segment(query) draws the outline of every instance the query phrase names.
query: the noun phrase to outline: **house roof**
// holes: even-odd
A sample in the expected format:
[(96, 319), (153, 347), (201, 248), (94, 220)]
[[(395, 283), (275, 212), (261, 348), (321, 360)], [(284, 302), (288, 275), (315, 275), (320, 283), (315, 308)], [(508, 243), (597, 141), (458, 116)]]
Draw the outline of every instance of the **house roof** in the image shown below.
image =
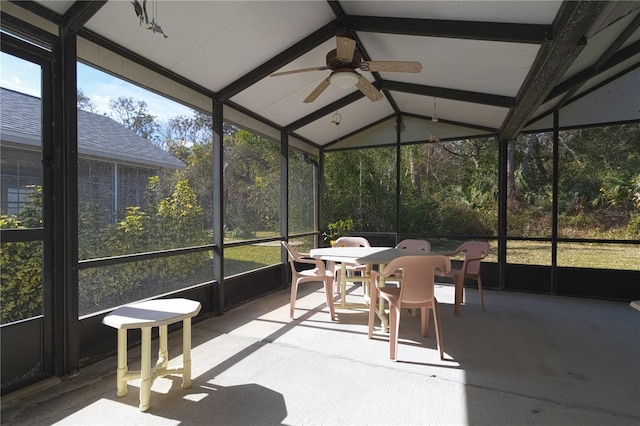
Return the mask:
[[(150, 1), (145, 3), (167, 37), (149, 30), (151, 25), (140, 22), (130, 1), (93, 2), (43, 1), (10, 3), (4, 10), (15, 15), (32, 13), (77, 30), (79, 59), (203, 111), (212, 111), (212, 97), (223, 103), (225, 119), (279, 137), (282, 131), (288, 133), (291, 141), (317, 151), (395, 143), (399, 119), (401, 144), (428, 141), (429, 132), (437, 132), (442, 140), (487, 135), (513, 140), (521, 131), (550, 129), (554, 111), (560, 111), (560, 126), (567, 126), (640, 120), (637, 104), (640, 76), (640, 1), (240, 1)], [(336, 47), (336, 33), (341, 29), (348, 31), (365, 61), (419, 61), (423, 69), (417, 73), (357, 71), (381, 91), (383, 98), (373, 103), (356, 88), (340, 89), (330, 85), (313, 103), (302, 102), (331, 73), (327, 69), (270, 77), (271, 73), (325, 66), (325, 54)], [(336, 111), (343, 117), (339, 127), (330, 123)], [(433, 115), (440, 117), (437, 123), (430, 121)]]
[[(78, 109), (78, 151), (80, 156), (90, 157), (148, 167), (158, 167), (176, 169), (184, 168), (184, 163), (147, 140), (108, 117), (84, 111)], [(2, 142), (21, 145), (40, 146), (41, 110), (41, 102), (39, 98), (0, 87), (0, 129)]]

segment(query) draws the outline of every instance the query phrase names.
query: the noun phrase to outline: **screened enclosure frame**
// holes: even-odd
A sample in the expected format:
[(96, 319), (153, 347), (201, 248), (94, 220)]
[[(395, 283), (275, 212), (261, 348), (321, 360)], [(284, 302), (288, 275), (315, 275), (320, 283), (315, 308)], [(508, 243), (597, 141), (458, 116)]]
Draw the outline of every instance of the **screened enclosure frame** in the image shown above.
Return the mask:
[[(330, 104), (302, 120), (282, 126), (232, 101), (233, 85), (221, 93), (215, 93), (121, 46), (88, 30), (83, 26), (106, 2), (76, 2), (64, 17), (31, 2), (18, 4), (25, 14), (2, 12), (2, 52), (46, 62), (51, 79), (45, 78), (42, 97), (44, 116), (43, 138), (49, 138), (51, 150), (43, 158), (51, 184), (45, 204), (49, 206), (43, 221), (52, 226), (19, 234), (9, 230), (0, 230), (3, 242), (42, 237), (42, 233), (51, 231), (50, 242), (44, 247), (45, 267), (45, 292), (51, 295), (44, 309), (52, 315), (52, 323), (45, 329), (45, 362), (42, 374), (3, 386), (2, 393), (10, 392), (48, 376), (66, 376), (78, 372), (83, 366), (112, 355), (116, 348), (115, 335), (100, 323), (109, 310), (80, 317), (78, 307), (79, 270), (194, 253), (213, 252), (212, 267), (213, 279), (170, 294), (199, 300), (204, 306), (196, 321), (211, 315), (223, 315), (225, 311), (248, 301), (287, 287), (289, 275), (285, 252), (281, 250), (280, 263), (225, 278), (225, 250), (245, 245), (307, 237), (319, 246), (323, 224), (323, 201), (325, 157), (330, 152), (353, 148), (340, 147), (339, 141), (322, 146), (296, 132), (313, 119), (333, 112), (357, 96), (348, 96), (342, 101)], [(100, 49), (128, 62), (173, 86), (192, 94), (203, 111), (211, 115), (212, 130), (213, 230), (210, 244), (86, 260), (78, 260), (77, 121), (76, 95), (77, 91), (76, 63), (83, 59), (78, 57), (78, 44), (91, 42)], [(508, 237), (508, 218), (506, 168), (508, 144), (514, 139), (500, 139), (500, 134), (511, 135), (511, 129), (478, 128), (478, 137), (496, 137), (498, 148), (498, 215), (496, 235), (469, 235), (497, 241), (497, 263), (487, 265), (487, 288), (623, 300), (640, 299), (640, 287), (632, 285), (640, 276), (638, 271), (568, 268), (557, 265), (558, 244), (567, 242), (615, 244), (639, 246), (640, 240), (594, 239), (565, 238), (558, 235), (558, 140), (562, 109), (581, 98), (569, 96), (560, 106), (542, 117), (534, 117), (529, 124), (552, 118), (552, 126), (539, 127), (553, 134), (552, 215), (551, 237), (541, 238)], [(237, 123), (259, 134), (263, 132), (279, 142), (280, 176), (280, 207), (279, 236), (224, 243), (224, 139), (223, 126), (225, 122)], [(289, 149), (307, 152), (306, 160), (313, 165), (314, 197), (312, 231), (291, 232), (289, 224)], [(507, 263), (507, 243), (520, 240), (532, 240), (551, 243), (551, 266), (511, 265)], [(401, 133), (403, 121), (417, 117), (397, 111), (383, 119), (353, 132), (350, 136), (368, 131), (383, 122), (391, 120), (395, 123), (395, 139), (375, 147), (395, 147), (396, 157), (395, 220), (395, 234), (400, 228), (400, 178), (401, 148), (407, 144)], [(3, 362), (8, 369), (19, 363), (14, 357), (5, 357), (3, 350)], [(563, 285), (568, 281), (577, 281), (585, 288), (581, 294), (579, 287)], [(451, 238), (455, 236), (425, 234), (420, 237)], [(549, 283), (548, 289), (532, 284), (536, 280)], [(48, 51), (32, 44), (34, 40), (49, 46)], [(637, 71), (637, 64), (619, 74), (624, 75)], [(382, 90), (400, 89), (390, 82)], [(615, 79), (602, 82), (592, 90), (603, 87)], [(601, 283), (604, 276), (610, 281), (605, 289)], [(524, 284), (514, 287), (509, 285), (513, 280)], [(640, 123), (640, 119), (615, 123)], [(639, 47), (636, 41), (630, 49)], [(430, 143), (423, 140), (410, 143)]]

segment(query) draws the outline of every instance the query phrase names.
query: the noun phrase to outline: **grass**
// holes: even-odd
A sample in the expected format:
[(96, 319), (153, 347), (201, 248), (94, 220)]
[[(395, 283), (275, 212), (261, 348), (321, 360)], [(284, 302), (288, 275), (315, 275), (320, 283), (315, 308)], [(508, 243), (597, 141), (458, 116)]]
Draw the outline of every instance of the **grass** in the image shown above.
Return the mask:
[[(597, 268), (627, 270), (640, 270), (640, 245), (607, 244), (597, 243), (558, 243), (558, 266), (563, 267)], [(225, 275), (231, 275), (279, 263), (281, 251), (279, 243), (271, 245), (251, 245), (235, 247), (225, 250)], [(551, 244), (547, 242), (525, 241), (509, 241), (507, 245), (507, 263), (551, 266)], [(489, 262), (497, 262), (497, 252), (495, 242), (491, 246), (492, 252), (485, 260)], [(451, 250), (456, 247), (433, 244), (434, 251), (439, 252)]]

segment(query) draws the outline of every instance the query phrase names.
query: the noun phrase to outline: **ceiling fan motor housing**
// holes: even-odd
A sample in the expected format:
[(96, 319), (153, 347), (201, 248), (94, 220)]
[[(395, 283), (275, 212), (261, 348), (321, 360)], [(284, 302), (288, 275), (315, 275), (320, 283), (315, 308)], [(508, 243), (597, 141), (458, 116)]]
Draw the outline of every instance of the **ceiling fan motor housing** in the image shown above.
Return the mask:
[(338, 59), (337, 54), (337, 49), (332, 49), (326, 56), (326, 64), (328, 68), (332, 70), (343, 69), (354, 69), (359, 67), (362, 60), (361, 54), (357, 51), (354, 52), (353, 58), (351, 62), (345, 62)]

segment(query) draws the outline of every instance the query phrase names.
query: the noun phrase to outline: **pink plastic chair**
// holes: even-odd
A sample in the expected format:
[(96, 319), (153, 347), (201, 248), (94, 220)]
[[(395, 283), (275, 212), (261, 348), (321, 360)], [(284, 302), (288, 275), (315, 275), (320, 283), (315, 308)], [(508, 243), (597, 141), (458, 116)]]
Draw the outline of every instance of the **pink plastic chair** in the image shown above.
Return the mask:
[(489, 243), (484, 241), (467, 241), (459, 246), (455, 251), (448, 253), (443, 253), (443, 255), (450, 256), (454, 256), (465, 251), (465, 257), (461, 269), (453, 269), (443, 275), (450, 278), (454, 281), (455, 289), (455, 294), (454, 315), (460, 315), (460, 304), (462, 303), (464, 294), (464, 282), (466, 278), (476, 279), (481, 302), (482, 310), (485, 311), (480, 270), (481, 268), (481, 260), (485, 258), (489, 253), (490, 249)]
[[(297, 251), (293, 249), (289, 243), (282, 241), (282, 246), (286, 249), (288, 253), (292, 276), (290, 303), (290, 318), (294, 319), (294, 312), (298, 286), (302, 283), (309, 282), (323, 282), (326, 295), (326, 303), (330, 311), (331, 320), (334, 320), (335, 316), (333, 300), (333, 275), (332, 271), (326, 269), (323, 261), (309, 258), (301, 256)], [(302, 264), (307, 264), (314, 265), (314, 269), (297, 269), (300, 267), (295, 263)]]
[[(421, 328), (422, 336), (427, 337), (429, 322), (429, 311), (433, 310), (437, 344), (439, 349), (440, 359), (444, 359), (442, 337), (437, 302), (434, 292), (434, 281), (436, 269), (444, 273), (450, 272), (451, 264), (449, 257), (441, 255), (419, 256), (402, 256), (391, 261), (382, 272), (372, 271), (372, 282), (376, 284), (371, 286), (372, 295), (369, 314), (369, 340), (373, 337), (374, 322), (376, 314), (376, 301), (379, 296), (389, 303), (390, 359), (396, 360), (397, 356), (400, 315), (402, 308), (421, 308)], [(402, 270), (402, 278), (399, 287), (378, 287), (378, 276), (388, 277), (398, 270)]]
[[(431, 245), (429, 241), (420, 239), (406, 239), (398, 243), (395, 248), (414, 252), (419, 251), (431, 252)], [(402, 272), (400, 270), (393, 275), (392, 280), (395, 281), (400, 280)], [(412, 312), (412, 316), (416, 316), (417, 312), (414, 308), (411, 312)]]
[[(347, 280), (349, 282), (357, 282), (368, 283), (370, 278), (365, 277), (368, 266), (366, 265), (358, 265), (346, 264)], [(333, 247), (370, 247), (370, 244), (366, 238), (362, 237), (357, 237), (341, 237), (336, 240)], [(345, 288), (346, 283), (342, 283), (336, 278), (336, 286), (341, 285), (340, 289), (336, 288), (336, 291), (340, 291), (342, 295), (345, 292), (341, 291)], [(333, 264), (333, 274), (339, 274), (340, 264)], [(366, 287), (365, 288), (365, 295), (367, 294)]]
[(336, 240), (333, 247), (370, 247), (370, 244), (366, 238), (362, 237), (355, 237), (348, 236), (350, 237), (341, 237)]
[(420, 239), (405, 239), (396, 245), (396, 249), (401, 249), (413, 251), (422, 251), (431, 252), (431, 245), (429, 241)]

